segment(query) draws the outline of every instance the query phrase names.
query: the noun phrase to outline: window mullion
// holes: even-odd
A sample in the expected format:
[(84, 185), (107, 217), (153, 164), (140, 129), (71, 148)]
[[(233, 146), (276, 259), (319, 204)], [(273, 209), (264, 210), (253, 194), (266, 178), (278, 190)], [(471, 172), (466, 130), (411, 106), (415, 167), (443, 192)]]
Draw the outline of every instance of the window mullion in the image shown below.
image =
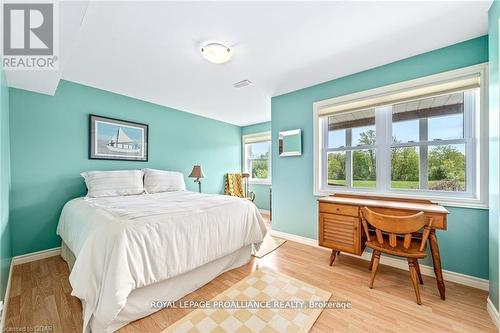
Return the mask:
[(321, 187), (326, 188), (328, 187), (328, 156), (329, 138), (329, 134), (328, 122), (327, 118), (321, 118), (321, 122), (320, 125), (322, 125), (323, 129), (322, 141), (321, 150), (322, 148), (321, 154), (322, 158), (321, 163), (322, 163), (321, 182), (320, 181)]
[(378, 192), (387, 192), (390, 188), (391, 163), (390, 154), (390, 146), (392, 139), (392, 106), (388, 106), (375, 109), (376, 140), (375, 153), (376, 151), (376, 188)]
[[(419, 185), (420, 189), (428, 189), (428, 146), (420, 146), (419, 149), (420, 160), (419, 181)], [(419, 141), (428, 141), (428, 118), (423, 118), (419, 120)]]
[(348, 147), (329, 148), (326, 149), (327, 152), (336, 152), (341, 151), (341, 152), (345, 151), (364, 150), (373, 149), (377, 147), (374, 145), (358, 145), (360, 146)]
[[(346, 179), (346, 185), (347, 187), (351, 187), (353, 186), (353, 182), (352, 175), (353, 175), (352, 168), (352, 150), (347, 150), (346, 153), (346, 163), (345, 167)], [(351, 148), (352, 144), (352, 130), (353, 129), (350, 128), (346, 129), (346, 146)]]
[[(476, 195), (478, 190), (476, 182), (480, 181), (473, 176), (478, 174), (477, 170), (479, 169), (478, 146), (475, 140), (475, 134), (476, 124), (474, 114), (476, 103), (475, 99), (476, 95), (476, 91), (468, 91), (464, 93), (464, 138), (466, 141), (465, 149), (466, 159), (465, 163), (466, 171), (466, 191)], [(479, 113), (479, 109), (475, 111)]]
[(244, 170), (242, 170), (246, 173), (250, 172), (249, 171), (248, 165), (248, 161), (247, 146), (249, 145), (245, 143), (244, 146)]
[(394, 148), (401, 147), (414, 147), (431, 146), (450, 145), (463, 144), (467, 143), (467, 139), (448, 139), (446, 140), (441, 140), (427, 141), (419, 142), (421, 141), (416, 142), (394, 143), (390, 146)]

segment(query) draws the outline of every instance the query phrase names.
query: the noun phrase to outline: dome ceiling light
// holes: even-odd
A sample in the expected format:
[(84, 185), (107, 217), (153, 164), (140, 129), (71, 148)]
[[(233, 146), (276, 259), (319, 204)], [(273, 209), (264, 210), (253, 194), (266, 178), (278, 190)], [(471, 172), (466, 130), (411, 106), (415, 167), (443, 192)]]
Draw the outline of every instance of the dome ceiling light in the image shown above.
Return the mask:
[(210, 62), (216, 64), (221, 64), (225, 63), (231, 59), (232, 55), (232, 50), (227, 46), (223, 44), (215, 42), (211, 42), (206, 44), (202, 46), (200, 50), (203, 57)]

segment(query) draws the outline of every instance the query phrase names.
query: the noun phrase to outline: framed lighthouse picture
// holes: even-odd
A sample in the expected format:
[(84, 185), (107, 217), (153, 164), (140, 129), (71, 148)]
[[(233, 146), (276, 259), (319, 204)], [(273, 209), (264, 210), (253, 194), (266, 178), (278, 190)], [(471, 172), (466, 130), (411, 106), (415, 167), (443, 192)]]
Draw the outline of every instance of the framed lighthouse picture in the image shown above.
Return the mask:
[(89, 117), (89, 159), (119, 160), (138, 161), (148, 161), (148, 125), (122, 120), (104, 117), (90, 114)]

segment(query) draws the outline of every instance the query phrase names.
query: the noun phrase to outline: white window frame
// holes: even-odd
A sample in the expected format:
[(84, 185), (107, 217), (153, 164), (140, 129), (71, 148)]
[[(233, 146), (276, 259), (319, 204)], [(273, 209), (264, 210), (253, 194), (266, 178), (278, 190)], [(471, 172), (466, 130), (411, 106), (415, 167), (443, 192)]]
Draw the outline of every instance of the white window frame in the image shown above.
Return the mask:
[[(361, 92), (316, 102), (313, 105), (313, 192), (315, 196), (323, 196), (335, 193), (343, 193), (420, 199), (425, 198), (441, 204), (452, 206), (478, 208), (488, 208), (488, 108), (487, 63), (473, 66), (394, 84)], [(469, 95), (464, 100), (464, 139), (441, 141), (442, 144), (466, 144), (466, 159), (471, 161), (466, 162), (466, 192), (452, 192), (429, 190), (416, 190), (390, 189), (391, 183), (390, 148), (395, 146), (392, 142), (392, 113), (387, 111), (383, 106), (376, 108), (376, 143), (375, 147), (377, 156), (376, 162), (377, 176), (376, 188), (369, 188), (334, 186), (327, 184), (327, 160), (325, 152), (328, 136), (328, 125), (327, 117), (321, 116), (321, 110), (331, 107), (386, 95), (393, 93), (412, 90), (445, 81), (452, 81), (468, 75), (480, 75), (479, 100), (471, 99)], [(435, 142), (398, 143), (397, 146), (435, 145)], [(471, 107), (466, 103), (475, 103), (475, 114), (470, 113)], [(364, 147), (351, 147), (356, 150)]]
[[(254, 184), (271, 185), (272, 181), (272, 151), (271, 153), (272, 145), (272, 139), (270, 130), (265, 132), (262, 132), (243, 135), (242, 138), (242, 156), (243, 160), (242, 162), (243, 168), (243, 172), (250, 174), (249, 183)], [(265, 142), (269, 141), (268, 178), (266, 179), (262, 179), (252, 178), (250, 170), (248, 170), (246, 145), (248, 140), (251, 139), (259, 138), (261, 137), (264, 139), (257, 141), (251, 143)]]

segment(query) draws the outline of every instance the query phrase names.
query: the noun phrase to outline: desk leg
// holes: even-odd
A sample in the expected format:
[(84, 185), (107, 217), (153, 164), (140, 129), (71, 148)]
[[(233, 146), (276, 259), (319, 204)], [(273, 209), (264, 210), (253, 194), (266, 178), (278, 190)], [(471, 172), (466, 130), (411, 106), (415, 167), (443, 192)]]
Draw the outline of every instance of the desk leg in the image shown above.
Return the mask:
[(438, 289), (442, 300), (445, 300), (445, 285), (443, 279), (442, 271), (441, 262), (438, 244), (435, 229), (430, 230), (429, 240), (430, 246), (433, 262), (434, 270), (437, 282)]
[(337, 254), (340, 254), (340, 251), (334, 250), (333, 249), (330, 257), (330, 266), (332, 266), (336, 258)]

